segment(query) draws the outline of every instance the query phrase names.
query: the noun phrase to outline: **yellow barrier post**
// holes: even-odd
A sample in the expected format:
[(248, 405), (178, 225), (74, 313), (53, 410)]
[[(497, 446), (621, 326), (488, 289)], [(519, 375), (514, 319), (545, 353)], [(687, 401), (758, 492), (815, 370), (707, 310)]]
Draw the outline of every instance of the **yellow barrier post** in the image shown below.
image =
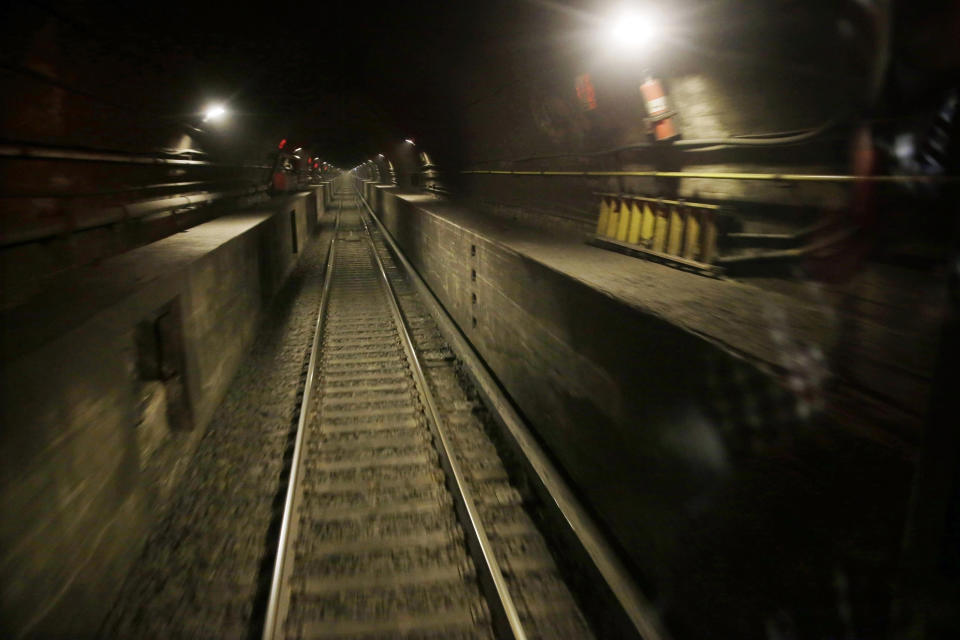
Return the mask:
[(627, 242), (631, 244), (638, 244), (640, 240), (642, 218), (642, 214), (638, 202), (635, 200), (630, 203), (630, 221), (627, 239)]
[(608, 220), (608, 224), (604, 234), (607, 238), (615, 238), (619, 226), (620, 210), (620, 201), (617, 199), (612, 199), (610, 206), (610, 214)]
[(641, 227), (641, 240), (643, 244), (650, 245), (654, 234), (655, 215), (650, 203), (645, 201), (643, 204), (643, 217)]
[(620, 212), (620, 217), (617, 231), (616, 240), (622, 242), (626, 242), (631, 218), (631, 211), (630, 200), (622, 199), (619, 204)]
[(655, 216), (652, 249), (658, 252), (663, 252), (667, 241), (668, 223), (668, 213), (665, 206), (661, 203), (656, 203), (654, 209)]
[(607, 196), (600, 196), (600, 203), (599, 216), (596, 231), (596, 235), (600, 236), (604, 235), (608, 224), (610, 210)]
[(687, 259), (694, 259), (700, 251), (700, 229), (699, 214), (697, 209), (688, 208), (684, 208), (685, 228), (684, 250), (683, 257)]
[(681, 250), (681, 245), (683, 234), (683, 221), (679, 209), (676, 205), (669, 206), (669, 225), (668, 240), (666, 249), (666, 253), (673, 255), (679, 255)]

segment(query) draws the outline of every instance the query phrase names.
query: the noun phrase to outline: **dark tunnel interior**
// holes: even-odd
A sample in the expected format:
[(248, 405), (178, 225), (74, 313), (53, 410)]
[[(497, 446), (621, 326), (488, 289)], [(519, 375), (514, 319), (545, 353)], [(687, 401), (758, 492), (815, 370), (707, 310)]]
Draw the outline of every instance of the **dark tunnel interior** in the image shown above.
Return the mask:
[(942, 639), (960, 637), (960, 431), (953, 407), (960, 343), (960, 3), (937, 0), (505, 0), (438, 2), (107, 3), (82, 0), (21, 0), (0, 7), (0, 636), (14, 638), (345, 638)]

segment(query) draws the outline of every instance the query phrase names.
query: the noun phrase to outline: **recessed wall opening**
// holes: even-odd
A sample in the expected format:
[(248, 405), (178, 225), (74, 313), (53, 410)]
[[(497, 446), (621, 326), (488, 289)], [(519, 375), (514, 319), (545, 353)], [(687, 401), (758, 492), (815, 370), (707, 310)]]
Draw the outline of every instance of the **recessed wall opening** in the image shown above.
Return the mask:
[(157, 309), (135, 327), (139, 402), (139, 415), (136, 427), (141, 460), (147, 459), (171, 431), (187, 431), (193, 428), (193, 419), (185, 376), (185, 364), (181, 312), (178, 297)]
[(296, 211), (292, 209), (289, 214), (290, 218), (291, 239), (292, 253), (298, 253), (298, 239), (297, 228)]

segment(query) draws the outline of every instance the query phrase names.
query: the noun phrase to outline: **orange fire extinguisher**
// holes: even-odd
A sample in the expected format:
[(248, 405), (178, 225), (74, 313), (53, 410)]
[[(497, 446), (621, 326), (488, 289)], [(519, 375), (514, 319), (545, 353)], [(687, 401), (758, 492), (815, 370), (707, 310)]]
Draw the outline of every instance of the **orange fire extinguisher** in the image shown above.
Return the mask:
[(640, 85), (640, 91), (644, 100), (648, 123), (655, 141), (665, 141), (679, 137), (679, 133), (676, 129), (674, 118), (676, 111), (672, 110), (662, 85), (660, 81), (650, 76)]

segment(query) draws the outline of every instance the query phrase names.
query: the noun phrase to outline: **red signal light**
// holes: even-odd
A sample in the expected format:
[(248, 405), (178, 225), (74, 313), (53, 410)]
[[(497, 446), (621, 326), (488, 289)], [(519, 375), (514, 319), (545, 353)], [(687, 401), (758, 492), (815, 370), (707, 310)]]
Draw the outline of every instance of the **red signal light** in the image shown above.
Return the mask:
[(595, 89), (589, 74), (583, 74), (576, 77), (576, 83), (575, 87), (577, 96), (584, 111), (590, 111), (597, 108), (597, 102)]
[(286, 139), (282, 139), (279, 144), (278, 147), (278, 149), (283, 149), (287, 142), (287, 140)]

